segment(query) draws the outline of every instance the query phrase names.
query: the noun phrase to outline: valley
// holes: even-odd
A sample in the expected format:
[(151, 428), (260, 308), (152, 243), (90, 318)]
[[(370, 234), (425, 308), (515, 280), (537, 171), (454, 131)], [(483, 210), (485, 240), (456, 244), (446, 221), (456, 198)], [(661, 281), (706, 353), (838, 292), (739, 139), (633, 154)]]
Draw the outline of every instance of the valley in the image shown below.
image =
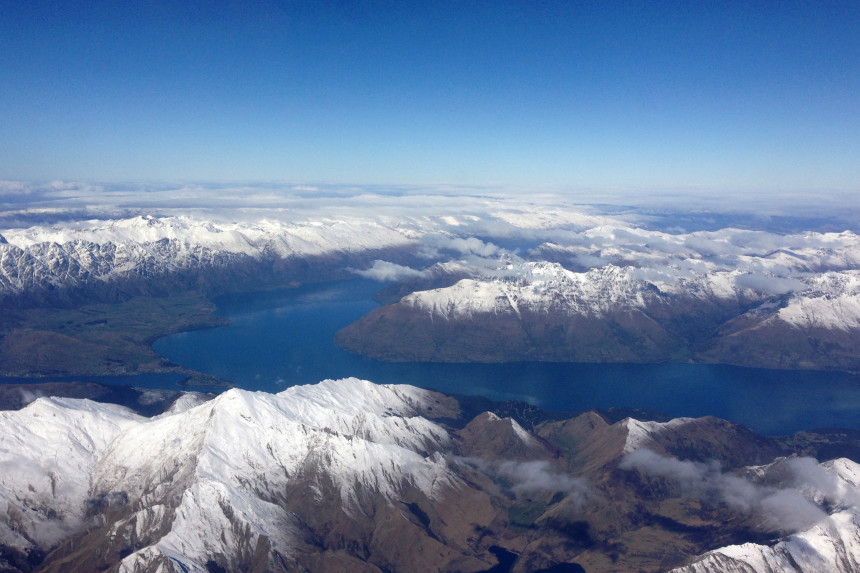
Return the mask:
[(0, 573), (860, 573), (860, 11), (857, 0), (818, 2), (395, 2), (374, 0), (322, 2), (66, 2), (0, 1), (0, 468)]
[(0, 377), (53, 377), (130, 375), (148, 373), (177, 373), (186, 376), (186, 385), (227, 386), (227, 383), (171, 363), (151, 349), (151, 345), (156, 339), (172, 333), (224, 325), (224, 319), (214, 314), (214, 306), (198, 292), (162, 297), (135, 297), (122, 302), (89, 304), (70, 308), (24, 308), (4, 307), (0, 313)]
[[(19, 573), (90, 568), (118, 571), (328, 571), (618, 572), (631, 570), (700, 573), (776, 563), (779, 571), (822, 566), (846, 572), (860, 555), (855, 539), (860, 466), (857, 371), (859, 240), (852, 232), (779, 234), (737, 230), (663, 232), (595, 214), (563, 211), (548, 219), (503, 210), (481, 215), (330, 220), (223, 222), (171, 215), (4, 230), (0, 250), (0, 373), (8, 378), (2, 394), (0, 463), (16, 469), (0, 477), (0, 558), (4, 570)], [(170, 388), (108, 387), (86, 377), (177, 375)], [(500, 233), (474, 235), (484, 223)]]

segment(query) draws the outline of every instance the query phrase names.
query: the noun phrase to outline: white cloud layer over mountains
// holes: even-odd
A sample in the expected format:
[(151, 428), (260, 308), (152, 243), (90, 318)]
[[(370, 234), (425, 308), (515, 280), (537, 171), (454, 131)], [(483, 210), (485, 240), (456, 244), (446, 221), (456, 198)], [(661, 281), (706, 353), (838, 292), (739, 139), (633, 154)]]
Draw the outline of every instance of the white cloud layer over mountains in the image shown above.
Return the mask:
[[(803, 321), (844, 317), (860, 325), (860, 237), (847, 227), (833, 227), (860, 208), (851, 203), (811, 206), (798, 218), (797, 205), (814, 202), (812, 197), (773, 199), (768, 210), (753, 212), (764, 198), (752, 197), (745, 213), (739, 204), (718, 203), (724, 210), (668, 208), (668, 195), (645, 200), (637, 207), (586, 203), (587, 197), (551, 194), (511, 194), (509, 190), (276, 186), (105, 187), (60, 183), (36, 186), (8, 182), (0, 184), (0, 292), (13, 293), (36, 287), (84, 286), (89, 281), (109, 281), (140, 272), (141, 265), (164, 271), (187, 270), (237, 255), (248, 258), (321, 256), (342, 252), (358, 253), (391, 249), (411, 252), (411, 262), (376, 257), (353, 269), (355, 274), (380, 281), (425, 278), (430, 268), (483, 281), (534, 281), (532, 262), (556, 263), (585, 280), (590, 269), (622, 268), (634, 291), (651, 285), (663, 292), (704, 288), (728, 293), (748, 292), (773, 305), (772, 297), (789, 297), (779, 303), (784, 320)], [(790, 297), (816, 291), (813, 302)], [(699, 196), (700, 203), (710, 204), (717, 199)], [(814, 218), (829, 211), (828, 219)]]

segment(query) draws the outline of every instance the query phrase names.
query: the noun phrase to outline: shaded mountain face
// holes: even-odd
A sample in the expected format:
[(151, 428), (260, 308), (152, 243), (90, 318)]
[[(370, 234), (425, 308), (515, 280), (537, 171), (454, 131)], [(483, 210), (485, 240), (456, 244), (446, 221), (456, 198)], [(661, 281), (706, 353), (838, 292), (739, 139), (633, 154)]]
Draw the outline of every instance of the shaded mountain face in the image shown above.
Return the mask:
[[(383, 386), (348, 378), (289, 389), (277, 395), (232, 390), (204, 402), (198, 394), (180, 398), (164, 413), (147, 419), (122, 406), (72, 398), (38, 398), (20, 410), (0, 412), (0, 569), (7, 571), (109, 570), (114, 571), (591, 571), (715, 571), (730, 558), (739, 570), (790, 571), (804, 542), (831, 571), (852, 571), (846, 564), (860, 559), (854, 508), (860, 494), (860, 466), (844, 457), (823, 463), (794, 454), (813, 451), (813, 435), (783, 439), (761, 437), (744, 428), (715, 418), (639, 421), (628, 417), (612, 424), (594, 411), (566, 420), (512, 419), (489, 411), (473, 416), (455, 398), (408, 386)], [(773, 569), (756, 568), (763, 562), (781, 564)]]
[(336, 343), (350, 351), (388, 361), (506, 362), (511, 361), (610, 362), (651, 362), (689, 360), (775, 368), (806, 368), (856, 370), (860, 367), (860, 274), (855, 270), (794, 277), (792, 293), (764, 292), (749, 274), (737, 271), (695, 272), (683, 277), (650, 277), (639, 268), (609, 265), (584, 272), (571, 272), (557, 263), (533, 262), (507, 266), (504, 278), (484, 277), (460, 280), (453, 286), (411, 293), (395, 303), (377, 309), (337, 333)]

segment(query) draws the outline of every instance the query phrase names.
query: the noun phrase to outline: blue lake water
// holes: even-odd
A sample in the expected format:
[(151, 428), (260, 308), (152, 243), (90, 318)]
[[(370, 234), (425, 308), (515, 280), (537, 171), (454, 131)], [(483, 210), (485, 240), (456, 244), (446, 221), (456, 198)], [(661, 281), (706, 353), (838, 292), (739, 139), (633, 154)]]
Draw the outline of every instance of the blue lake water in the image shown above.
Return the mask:
[(183, 333), (159, 339), (153, 347), (178, 364), (233, 381), (242, 388), (275, 392), (296, 384), (314, 383), (327, 378), (358, 377), (381, 383), (407, 383), (444, 392), (482, 395), (492, 399), (520, 399), (547, 409), (577, 412), (593, 408), (630, 407), (659, 411), (674, 416), (716, 415), (770, 435), (787, 434), (803, 429), (834, 427), (860, 429), (860, 380), (855, 376), (838, 372), (764, 370), (717, 365), (675, 364), (583, 364), (549, 363), (476, 364), (386, 363), (347, 353), (333, 345), (334, 332), (378, 306), (371, 297), (381, 285), (365, 279), (224, 298), (218, 302), (219, 313), (231, 320), (229, 326)]

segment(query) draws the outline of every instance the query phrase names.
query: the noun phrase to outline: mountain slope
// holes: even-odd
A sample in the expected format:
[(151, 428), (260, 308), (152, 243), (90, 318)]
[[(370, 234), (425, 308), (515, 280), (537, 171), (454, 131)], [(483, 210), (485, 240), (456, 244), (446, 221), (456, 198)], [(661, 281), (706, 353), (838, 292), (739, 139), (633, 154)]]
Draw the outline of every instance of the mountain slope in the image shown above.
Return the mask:
[(662, 571), (685, 565), (700, 554), (705, 572), (738, 555), (763, 555), (788, 572), (785, 558), (804, 538), (834, 550), (820, 558), (835, 571), (852, 571), (847, 564), (858, 558), (856, 509), (860, 494), (860, 466), (843, 458), (820, 465), (810, 458), (781, 456), (792, 453), (782, 443), (713, 417), (648, 423), (629, 418), (610, 424), (593, 411), (568, 420), (541, 423), (531, 433), (513, 419), (486, 412), (464, 421), (456, 399), (410, 386), (378, 386), (366, 381), (348, 379), (289, 389), (277, 395), (231, 390), (209, 401), (191, 394), (157, 417), (143, 418), (120, 406), (75, 399), (40, 398), (19, 411), (0, 413), (0, 570), (21, 572), (85, 570), (186, 572), (237, 571), (538, 571), (555, 567), (582, 568), (589, 572)]
[[(118, 433), (119, 423), (92, 429), (104, 439), (92, 440), (95, 446), (82, 450), (72, 469), (63, 467), (63, 475), (77, 487), (47, 501), (24, 495), (33, 485), (51, 479), (52, 470), (8, 474), (4, 495), (24, 506), (47, 506), (59, 515), (58, 523), (67, 524), (64, 537), (81, 532), (86, 511), (101, 513), (106, 523), (57, 548), (47, 560), (47, 570), (63, 570), (71, 564), (97, 562), (129, 571), (161, 567), (165, 570), (204, 571), (209, 560), (227, 569), (301, 570), (307, 553), (318, 571), (357, 559), (335, 549), (331, 555), (319, 548), (361, 543), (364, 561), (380, 551), (385, 567), (403, 568), (409, 555), (394, 555), (388, 545), (435, 546), (425, 568), (457, 562), (455, 569), (480, 570), (487, 564), (458, 551), (454, 533), (471, 521), (466, 512), (478, 517), (494, 515), (484, 494), (465, 504), (442, 504), (443, 499), (471, 489), (451, 471), (441, 452), (451, 447), (447, 431), (417, 413), (424, 411), (452, 414), (450, 399), (408, 387), (384, 387), (354, 380), (290, 389), (277, 396), (233, 390), (199, 406), (146, 420), (124, 412), (125, 431)], [(20, 412), (6, 413), (11, 422), (3, 430), (21, 437), (16, 461), (10, 450), (8, 464), (33, 463), (67, 449), (70, 439), (42, 444), (27, 417), (42, 417), (53, 402), (41, 398)], [(13, 534), (19, 524), (7, 521), (5, 544), (20, 551), (54, 545), (59, 538), (34, 535), (29, 546)], [(74, 410), (62, 413), (63, 429), (83, 416)], [(115, 407), (105, 407), (108, 413), (122, 410)]]
[(821, 465), (840, 491), (831, 502), (837, 504), (836, 511), (820, 520), (808, 529), (789, 536), (771, 545), (749, 543), (721, 548), (694, 559), (689, 565), (673, 570), (672, 573), (721, 573), (725, 572), (766, 573), (773, 572), (810, 573), (822, 571), (860, 571), (860, 510), (855, 506), (844, 507), (846, 503), (857, 503), (857, 487), (860, 483), (860, 466), (845, 460), (835, 460)]
[(0, 492), (0, 542), (17, 558), (39, 548), (50, 547), (77, 531), (86, 521), (96, 461), (104, 455), (113, 439), (123, 430), (141, 423), (146, 420), (121, 406), (65, 398), (40, 398), (18, 412), (0, 412), (0, 423), (3, 438), (0, 446)]
[(407, 247), (413, 240), (395, 229), (368, 220), (288, 223), (265, 219), (254, 223), (218, 223), (184, 216), (162, 217), (140, 216), (129, 219), (78, 222), (69, 226), (6, 230), (0, 246), (0, 302), (7, 300), (22, 304), (72, 303), (81, 301), (122, 299), (135, 294), (164, 295), (191, 289), (219, 292), (270, 284), (283, 286), (297, 280), (308, 280), (336, 272), (345, 273), (346, 268), (376, 258), (386, 249)]
[[(393, 304), (379, 308), (338, 332), (335, 341), (347, 350), (380, 359), (396, 361), (491, 361), (652, 362), (689, 359), (760, 367), (860, 369), (860, 271), (852, 270), (814, 274), (765, 278), (738, 271), (693, 272), (678, 276), (645, 272), (640, 268), (609, 265), (577, 274), (556, 263), (532, 262), (508, 266), (498, 271), (506, 276), (463, 279), (449, 287), (411, 293)], [(767, 282), (791, 284), (792, 291), (775, 293), (761, 288)]]

